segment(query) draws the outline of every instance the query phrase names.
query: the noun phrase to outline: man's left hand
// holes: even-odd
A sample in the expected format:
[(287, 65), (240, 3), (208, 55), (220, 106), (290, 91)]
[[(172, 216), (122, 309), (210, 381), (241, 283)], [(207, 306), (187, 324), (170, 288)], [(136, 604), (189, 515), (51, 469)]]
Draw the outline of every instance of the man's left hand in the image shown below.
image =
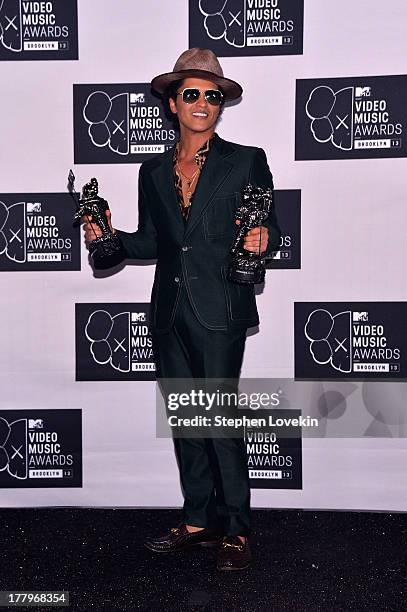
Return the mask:
[[(243, 246), (245, 250), (256, 253), (262, 253), (266, 251), (268, 242), (268, 236), (269, 232), (267, 227), (263, 226), (259, 226), (251, 229), (247, 233), (244, 238)], [(238, 221), (237, 224), (241, 224)]]

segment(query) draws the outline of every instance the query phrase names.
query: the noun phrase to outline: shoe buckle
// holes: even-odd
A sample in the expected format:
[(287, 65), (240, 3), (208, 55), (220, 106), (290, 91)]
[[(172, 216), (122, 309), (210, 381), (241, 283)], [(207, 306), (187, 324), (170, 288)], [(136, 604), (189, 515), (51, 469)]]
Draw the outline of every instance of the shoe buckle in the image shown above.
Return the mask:
[(244, 547), (243, 545), (239, 545), (226, 542), (223, 542), (222, 546), (225, 548), (228, 547), (232, 547), (236, 548), (241, 551), (242, 551)]

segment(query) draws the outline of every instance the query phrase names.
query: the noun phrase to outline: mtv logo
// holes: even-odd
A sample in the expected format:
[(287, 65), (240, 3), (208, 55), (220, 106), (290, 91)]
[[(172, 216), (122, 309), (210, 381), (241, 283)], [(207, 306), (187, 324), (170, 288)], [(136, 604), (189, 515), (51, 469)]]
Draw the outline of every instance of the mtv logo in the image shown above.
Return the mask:
[(144, 103), (145, 101), (145, 97), (144, 93), (130, 93), (130, 103)]
[(145, 322), (146, 320), (146, 315), (144, 312), (138, 313), (134, 313), (134, 311), (131, 315), (131, 318), (132, 322)]
[(355, 97), (370, 97), (371, 93), (371, 87), (367, 86), (363, 87), (356, 87), (355, 90)]
[(364, 321), (364, 322), (368, 321), (368, 312), (360, 312), (354, 311), (352, 314), (352, 318), (353, 322), (359, 322)]
[(33, 202), (27, 202), (26, 206), (27, 210), (27, 213), (41, 212), (41, 203), (39, 202), (31, 203)]
[(28, 419), (29, 429), (43, 429), (43, 420), (41, 419)]

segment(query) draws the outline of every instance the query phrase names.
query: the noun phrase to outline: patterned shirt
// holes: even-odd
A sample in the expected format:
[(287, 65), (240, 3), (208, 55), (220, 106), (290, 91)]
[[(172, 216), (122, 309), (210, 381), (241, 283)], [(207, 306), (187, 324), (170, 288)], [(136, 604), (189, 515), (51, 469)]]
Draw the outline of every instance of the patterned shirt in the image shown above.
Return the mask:
[[(187, 220), (190, 207), (192, 201), (193, 193), (189, 202), (184, 200), (182, 188), (182, 177), (177, 167), (177, 164), (179, 152), (179, 140), (175, 147), (173, 157), (173, 165), (174, 181), (178, 202), (185, 222)], [(213, 142), (214, 134), (195, 152), (195, 161), (197, 165), (198, 173), (197, 181), (198, 181), (203, 167)]]

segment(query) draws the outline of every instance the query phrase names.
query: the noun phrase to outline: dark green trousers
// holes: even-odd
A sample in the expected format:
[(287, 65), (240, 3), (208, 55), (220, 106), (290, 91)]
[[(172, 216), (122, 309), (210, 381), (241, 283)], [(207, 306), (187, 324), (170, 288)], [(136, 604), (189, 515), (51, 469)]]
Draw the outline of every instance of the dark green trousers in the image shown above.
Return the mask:
[[(245, 444), (242, 437), (230, 438), (173, 438), (184, 498), (184, 520), (187, 524), (202, 527), (219, 527), (225, 535), (248, 535), (250, 530), (250, 492)], [(208, 330), (198, 321), (192, 309), (184, 287), (181, 287), (181, 295), (178, 304), (174, 324), (169, 334), (153, 335), (154, 349), (158, 379), (175, 378), (197, 378), (206, 379), (217, 378), (238, 379), (242, 362), (247, 330), (231, 331)]]

